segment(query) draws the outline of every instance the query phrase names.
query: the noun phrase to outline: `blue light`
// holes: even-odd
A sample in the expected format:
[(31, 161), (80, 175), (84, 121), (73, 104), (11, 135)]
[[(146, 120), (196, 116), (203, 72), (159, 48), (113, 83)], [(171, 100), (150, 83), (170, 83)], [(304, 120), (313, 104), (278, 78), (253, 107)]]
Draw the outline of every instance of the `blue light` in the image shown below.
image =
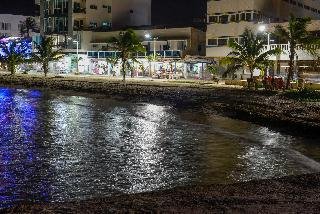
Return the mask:
[(0, 57), (4, 58), (8, 56), (7, 55), (6, 52), (13, 53), (22, 54), (23, 57), (28, 58), (31, 56), (32, 50), (32, 41), (31, 39), (23, 38), (4, 38), (0, 40), (1, 47), (0, 50)]

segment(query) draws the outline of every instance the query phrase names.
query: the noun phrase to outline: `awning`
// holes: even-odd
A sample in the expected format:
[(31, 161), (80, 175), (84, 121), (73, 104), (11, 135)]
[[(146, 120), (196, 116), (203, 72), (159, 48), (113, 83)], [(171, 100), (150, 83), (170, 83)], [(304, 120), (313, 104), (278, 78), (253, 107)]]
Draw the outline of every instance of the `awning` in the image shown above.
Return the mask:
[(188, 55), (183, 59), (182, 58), (181, 62), (190, 63), (201, 63), (212, 64), (216, 64), (216, 61), (212, 58), (201, 56), (194, 56)]

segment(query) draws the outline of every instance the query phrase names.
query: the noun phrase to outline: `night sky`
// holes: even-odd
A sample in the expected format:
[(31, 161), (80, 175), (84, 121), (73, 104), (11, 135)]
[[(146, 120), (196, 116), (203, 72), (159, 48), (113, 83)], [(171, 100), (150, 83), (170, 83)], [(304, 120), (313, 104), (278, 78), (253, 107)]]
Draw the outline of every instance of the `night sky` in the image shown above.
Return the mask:
[(34, 0), (0, 0), (0, 13), (20, 14), (27, 15), (34, 15), (35, 11), (34, 6)]
[(191, 26), (198, 27), (202, 28), (206, 26), (206, 22), (207, 0), (152, 0), (152, 21), (153, 25), (179, 26)]
[[(204, 21), (201, 24), (201, 20), (204, 20), (206, 16), (206, 0), (152, 0), (152, 25), (177, 26), (186, 26), (205, 27)], [(34, 6), (33, 4), (34, 0), (1, 0), (0, 13), (8, 13), (30, 15), (34, 15)]]

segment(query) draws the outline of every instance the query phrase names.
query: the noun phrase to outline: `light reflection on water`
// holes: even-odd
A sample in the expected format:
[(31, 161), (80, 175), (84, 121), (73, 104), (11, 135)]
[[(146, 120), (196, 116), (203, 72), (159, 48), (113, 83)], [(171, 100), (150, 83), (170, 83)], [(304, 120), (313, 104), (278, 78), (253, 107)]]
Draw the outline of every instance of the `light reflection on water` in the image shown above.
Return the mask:
[(318, 171), (320, 167), (318, 163), (297, 152), (297, 150), (316, 160), (320, 160), (320, 147), (316, 144), (320, 139), (306, 139), (289, 136), (249, 123), (216, 116), (208, 116), (191, 109), (177, 109), (170, 106), (145, 103), (133, 103), (108, 99), (97, 96), (60, 94), (60, 92), (48, 93), (35, 90), (21, 90), (0, 88), (0, 207), (9, 206), (20, 201), (65, 201), (98, 197), (121, 193), (132, 193), (148, 191), (185, 185), (222, 183), (305, 173)]

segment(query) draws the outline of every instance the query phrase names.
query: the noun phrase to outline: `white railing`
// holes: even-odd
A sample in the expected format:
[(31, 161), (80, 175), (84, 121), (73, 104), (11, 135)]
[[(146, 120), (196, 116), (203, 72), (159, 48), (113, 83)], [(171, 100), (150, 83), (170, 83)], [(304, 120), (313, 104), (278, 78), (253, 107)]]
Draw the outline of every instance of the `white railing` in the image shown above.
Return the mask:
[[(289, 44), (272, 44), (270, 45), (265, 45), (263, 51), (274, 50), (277, 48), (278, 48), (281, 50), (280, 59), (284, 60), (288, 60), (289, 58), (290, 48)], [(302, 45), (297, 45), (297, 46), (295, 49), (298, 59), (303, 60), (313, 60), (314, 58), (308, 51), (304, 49)], [(318, 50), (320, 54), (320, 47), (316, 45), (311, 45), (312, 49), (317, 50)], [(277, 56), (273, 56), (270, 58), (274, 58)]]
[[(265, 52), (267, 50), (273, 50), (277, 48), (278, 48), (283, 51), (289, 51), (289, 47), (290, 48), (289, 44), (272, 44), (270, 45), (265, 45), (264, 48)], [(304, 49), (302, 45), (298, 44), (296, 48), (296, 51), (301, 51), (299, 50), (303, 51)], [(320, 52), (320, 46), (318, 45), (311, 45), (311, 48), (314, 49), (318, 49)]]

